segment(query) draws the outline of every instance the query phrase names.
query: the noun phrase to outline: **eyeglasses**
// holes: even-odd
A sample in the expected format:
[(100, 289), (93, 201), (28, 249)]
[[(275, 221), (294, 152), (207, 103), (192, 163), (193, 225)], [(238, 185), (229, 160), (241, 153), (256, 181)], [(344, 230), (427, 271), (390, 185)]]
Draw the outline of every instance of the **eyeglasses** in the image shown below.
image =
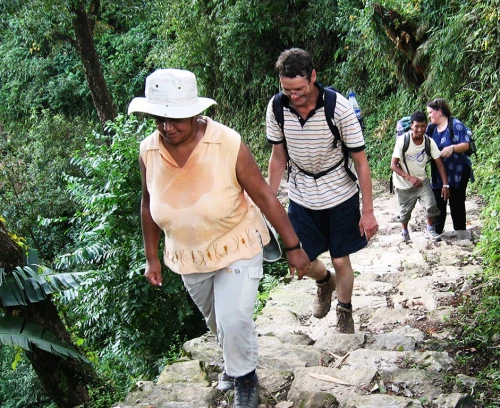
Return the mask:
[(310, 84), (310, 80), (309, 83), (306, 85), (298, 89), (289, 91), (282, 88), (282, 90), (283, 94), (289, 97), (293, 95), (300, 97), (304, 96), (308, 93)]

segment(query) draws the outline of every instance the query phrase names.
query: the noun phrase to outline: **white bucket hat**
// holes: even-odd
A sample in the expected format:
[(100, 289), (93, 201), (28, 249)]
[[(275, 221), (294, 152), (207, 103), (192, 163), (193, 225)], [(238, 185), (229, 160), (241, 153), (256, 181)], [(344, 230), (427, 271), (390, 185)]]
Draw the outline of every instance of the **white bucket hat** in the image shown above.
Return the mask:
[(215, 101), (209, 98), (202, 97), (198, 97), (197, 83), (195, 75), (191, 72), (186, 70), (172, 69), (160, 69), (146, 77), (145, 98), (141, 97), (134, 98), (131, 102), (128, 108), (128, 114), (135, 112), (140, 112), (162, 117), (173, 118), (188, 118), (197, 115), (216, 103)]
[(263, 259), (268, 262), (272, 263), (277, 261), (281, 258), (282, 254), (280, 245), (278, 240), (278, 236), (276, 231), (274, 227), (270, 223), (264, 215), (262, 215), (268, 229), (270, 237), (270, 242), (263, 247)]

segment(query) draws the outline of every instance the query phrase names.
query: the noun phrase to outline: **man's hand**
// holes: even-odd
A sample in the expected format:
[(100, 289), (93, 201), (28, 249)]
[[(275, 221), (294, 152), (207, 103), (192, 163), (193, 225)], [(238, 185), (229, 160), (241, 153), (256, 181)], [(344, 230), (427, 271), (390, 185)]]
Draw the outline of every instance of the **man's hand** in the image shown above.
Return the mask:
[(301, 280), (308, 270), (310, 265), (310, 260), (305, 252), (302, 248), (291, 251), (287, 253), (290, 275), (293, 277), (297, 271), (298, 280)]
[(413, 186), (418, 188), (423, 186), (423, 184), (422, 180), (417, 177), (409, 175), (409, 178), (407, 179)]
[(378, 224), (375, 218), (373, 211), (368, 212), (363, 212), (360, 219), (359, 225), (360, 233), (361, 235), (365, 234), (368, 241), (377, 233), (378, 229)]
[(146, 267), (144, 275), (145, 277), (151, 285), (156, 286), (161, 286), (162, 284), (162, 278), (161, 267), (160, 263), (158, 259), (155, 260), (146, 262)]

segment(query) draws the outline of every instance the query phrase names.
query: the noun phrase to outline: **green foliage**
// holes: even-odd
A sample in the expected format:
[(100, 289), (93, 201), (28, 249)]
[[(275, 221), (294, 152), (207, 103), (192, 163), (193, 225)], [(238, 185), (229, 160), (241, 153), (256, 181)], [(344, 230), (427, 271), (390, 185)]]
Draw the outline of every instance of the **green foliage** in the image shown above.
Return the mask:
[(110, 28), (101, 34), (98, 39), (97, 47), (100, 55), (106, 62), (103, 68), (104, 73), (108, 81), (109, 87), (116, 105), (119, 107), (120, 111), (125, 111), (131, 99), (136, 96), (143, 96), (145, 78), (149, 72), (150, 67), (143, 65), (148, 54), (155, 43), (155, 40), (149, 23), (144, 23), (127, 31), (122, 33), (118, 33)]
[(0, 60), (0, 75), (2, 79), (0, 83), (0, 118), (2, 122), (29, 121), (33, 111), (49, 110), (52, 115), (91, 116), (93, 112), (89, 93), (84, 81), (84, 73), (80, 63), (69, 44), (56, 44), (51, 50), (39, 49), (36, 44), (20, 36), (16, 29), (1, 34), (0, 49), (2, 56)]
[[(77, 170), (69, 163), (70, 152), (82, 144), (82, 135), (89, 133), (89, 125), (76, 117), (70, 122), (62, 115), (51, 115), (47, 110), (39, 113), (33, 112), (30, 118), (30, 126), (14, 129), (9, 133), (0, 133), (0, 150), (2, 154), (2, 164), (0, 168), (0, 213), (9, 223), (9, 228), (26, 238), (28, 246), (39, 249), (41, 259), (50, 261), (67, 243), (69, 237), (64, 234), (68, 228), (67, 219), (74, 211), (74, 205), (66, 193), (63, 173), (71, 174)], [(58, 217), (58, 222), (50, 222), (46, 219)]]
[(151, 28), (151, 22), (156, 23), (155, 17), (150, 11), (150, 1), (125, 0), (119, 3), (112, 1), (101, 1), (96, 8), (95, 2), (62, 0), (36, 0), (29, 2), (9, 0), (3, 8), (2, 25), (0, 29), (0, 78), (0, 122), (27, 120), (32, 110), (48, 109), (51, 113), (95, 119), (96, 113), (85, 78), (85, 73), (81, 59), (77, 51), (73, 22), (76, 17), (75, 10), (81, 6), (86, 12), (93, 27), (93, 38), (103, 63), (103, 72), (109, 83), (116, 105), (123, 109), (132, 97), (141, 92), (146, 71), (141, 67), (154, 41), (155, 32)]
[(280, 283), (284, 281), (289, 273), (287, 260), (283, 258), (276, 262), (272, 263), (264, 262), (264, 275), (259, 285), (259, 290), (254, 310), (254, 317), (261, 313), (266, 304), (272, 290)]
[(0, 405), (4, 408), (17, 408), (21, 407), (26, 408), (49, 408), (50, 402), (43, 390), (41, 384), (27, 358), (21, 358), (14, 368), (13, 362), (20, 353), (21, 348), (9, 347), (0, 345)]

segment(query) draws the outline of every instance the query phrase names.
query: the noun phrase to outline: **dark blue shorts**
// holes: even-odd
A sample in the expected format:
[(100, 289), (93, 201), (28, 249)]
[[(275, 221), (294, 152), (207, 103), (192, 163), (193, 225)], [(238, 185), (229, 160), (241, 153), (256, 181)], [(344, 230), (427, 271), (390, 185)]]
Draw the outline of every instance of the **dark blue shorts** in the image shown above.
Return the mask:
[(330, 209), (318, 210), (312, 210), (304, 207), (290, 200), (288, 211), (288, 215), (293, 226), (302, 244), (304, 249), (311, 261), (315, 260), (319, 255), (328, 250), (332, 258), (338, 258), (346, 256), (363, 248), (368, 244), (365, 235), (360, 235), (359, 228), (360, 217), (359, 192), (346, 201)]

